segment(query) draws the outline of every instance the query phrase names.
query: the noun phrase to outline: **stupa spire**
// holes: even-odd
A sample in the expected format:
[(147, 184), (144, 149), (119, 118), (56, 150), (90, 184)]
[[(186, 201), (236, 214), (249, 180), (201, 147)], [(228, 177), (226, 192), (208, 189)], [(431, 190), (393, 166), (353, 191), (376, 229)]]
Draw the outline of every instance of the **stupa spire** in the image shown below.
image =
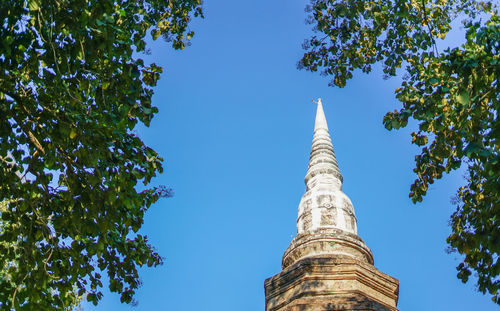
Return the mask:
[(306, 173), (305, 182), (308, 190), (317, 185), (327, 183), (339, 189), (341, 189), (343, 178), (339, 170), (337, 160), (334, 151), (329, 133), (328, 127), (322, 104), (321, 97), (316, 101), (317, 105), (314, 133), (307, 174)]
[(321, 100), (322, 99), (318, 99), (314, 133), (308, 168), (305, 178), (306, 191), (301, 200), (298, 211), (297, 226), (298, 234), (312, 234), (320, 230), (340, 230), (352, 234), (357, 234), (357, 230), (356, 219), (353, 206), (349, 198), (342, 191), (342, 176), (339, 170), (337, 160), (333, 148), (331, 139), (329, 134), (328, 127)]

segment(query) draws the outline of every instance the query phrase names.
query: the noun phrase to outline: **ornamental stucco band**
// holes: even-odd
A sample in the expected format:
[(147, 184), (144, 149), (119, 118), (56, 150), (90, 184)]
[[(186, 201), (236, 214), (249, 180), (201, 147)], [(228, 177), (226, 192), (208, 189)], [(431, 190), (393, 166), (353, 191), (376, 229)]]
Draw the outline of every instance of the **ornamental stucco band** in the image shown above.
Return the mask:
[(299, 204), (297, 222), (297, 233), (282, 257), (283, 271), (265, 281), (266, 303), (266, 311), (320, 311), (353, 310), (396, 311), (399, 289), (398, 280), (379, 271), (373, 265), (374, 261), (372, 253), (357, 233), (357, 223), (352, 202), (342, 190), (343, 179), (338, 166), (321, 100), (318, 99), (313, 139), (308, 168), (305, 178), (306, 190)]

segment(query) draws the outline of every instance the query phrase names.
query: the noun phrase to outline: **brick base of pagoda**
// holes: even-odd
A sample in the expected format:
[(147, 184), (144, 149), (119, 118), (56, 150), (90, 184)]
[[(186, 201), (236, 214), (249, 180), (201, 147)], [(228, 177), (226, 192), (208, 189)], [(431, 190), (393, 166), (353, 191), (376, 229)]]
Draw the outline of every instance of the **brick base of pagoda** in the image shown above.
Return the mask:
[(265, 281), (266, 311), (321, 311), (360, 310), (367, 311), (397, 311), (397, 305), (399, 286), (398, 280), (379, 271), (372, 265), (348, 256), (325, 256), (323, 257), (303, 258), (276, 275)]

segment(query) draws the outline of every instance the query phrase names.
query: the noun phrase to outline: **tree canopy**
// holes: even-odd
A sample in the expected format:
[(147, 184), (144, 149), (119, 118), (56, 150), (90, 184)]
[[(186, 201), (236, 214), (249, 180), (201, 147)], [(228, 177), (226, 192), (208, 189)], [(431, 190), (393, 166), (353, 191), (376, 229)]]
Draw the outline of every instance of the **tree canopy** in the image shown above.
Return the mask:
[(147, 187), (152, 178), (162, 171), (162, 158), (151, 148), (145, 145), (133, 130), (137, 124), (149, 125), (158, 109), (151, 104), (153, 90), (163, 69), (155, 64), (147, 64), (140, 57), (146, 50), (146, 39), (163, 37), (176, 49), (183, 49), (193, 35), (187, 26), (193, 17), (202, 15), (201, 0), (143, 1), (76, 0), (28, 0), (24, 1), (2, 0), (0, 4), (0, 273), (0, 309), (9, 308), (23, 310), (72, 309), (83, 297), (96, 304), (102, 296), (102, 272), (108, 275), (110, 291), (121, 294), (121, 302), (130, 303), (139, 284), (138, 267), (162, 265), (162, 259), (144, 235), (137, 233), (143, 223), (144, 212), (159, 198), (171, 194), (166, 187)]
[[(498, 79), (500, 72), (500, 23), (497, 4), (492, 1), (450, 0), (312, 0), (308, 7), (309, 19), (316, 33), (304, 43), (305, 53), (298, 67), (332, 77), (331, 86), (343, 87), (358, 69), (366, 73), (370, 72), (374, 64), (381, 63), (385, 77), (397, 76), (399, 68), (404, 67), (404, 77), (401, 87), (395, 90), (396, 98), (403, 104), (401, 109), (386, 114), (382, 122), (388, 130), (406, 127), (410, 118), (418, 122), (418, 131), (413, 133), (411, 143), (421, 147), (421, 153), (415, 157), (415, 171), (417, 178), (411, 186), (409, 195), (413, 202), (421, 202), (430, 185), (445, 174), (464, 165), (467, 171), (466, 184), (458, 189), (455, 201), (456, 210), (451, 217), (451, 233), (447, 240), (452, 251), (457, 251), (462, 255), (462, 261), (457, 268), (459, 278), (466, 283), (471, 273), (476, 272), (478, 291), (491, 294), (493, 301), (500, 304), (500, 123), (498, 118), (500, 110), (500, 87)], [(452, 28), (452, 22), (461, 18), (465, 32), (465, 44), (440, 51), (438, 47), (439, 39), (444, 39)]]

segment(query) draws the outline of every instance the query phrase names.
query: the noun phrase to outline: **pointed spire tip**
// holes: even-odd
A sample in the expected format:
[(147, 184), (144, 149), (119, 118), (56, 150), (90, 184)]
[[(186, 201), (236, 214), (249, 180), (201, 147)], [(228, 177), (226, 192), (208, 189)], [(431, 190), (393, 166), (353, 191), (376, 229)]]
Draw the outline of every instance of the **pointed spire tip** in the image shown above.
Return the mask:
[(315, 124), (315, 131), (320, 128), (326, 129), (328, 132), (328, 128), (326, 118), (324, 114), (321, 98), (318, 98), (318, 100), (314, 102), (318, 103), (317, 104), (317, 108)]
[(319, 98), (316, 100), (312, 100), (312, 102), (318, 104), (318, 105), (322, 105), (322, 100), (323, 99)]

